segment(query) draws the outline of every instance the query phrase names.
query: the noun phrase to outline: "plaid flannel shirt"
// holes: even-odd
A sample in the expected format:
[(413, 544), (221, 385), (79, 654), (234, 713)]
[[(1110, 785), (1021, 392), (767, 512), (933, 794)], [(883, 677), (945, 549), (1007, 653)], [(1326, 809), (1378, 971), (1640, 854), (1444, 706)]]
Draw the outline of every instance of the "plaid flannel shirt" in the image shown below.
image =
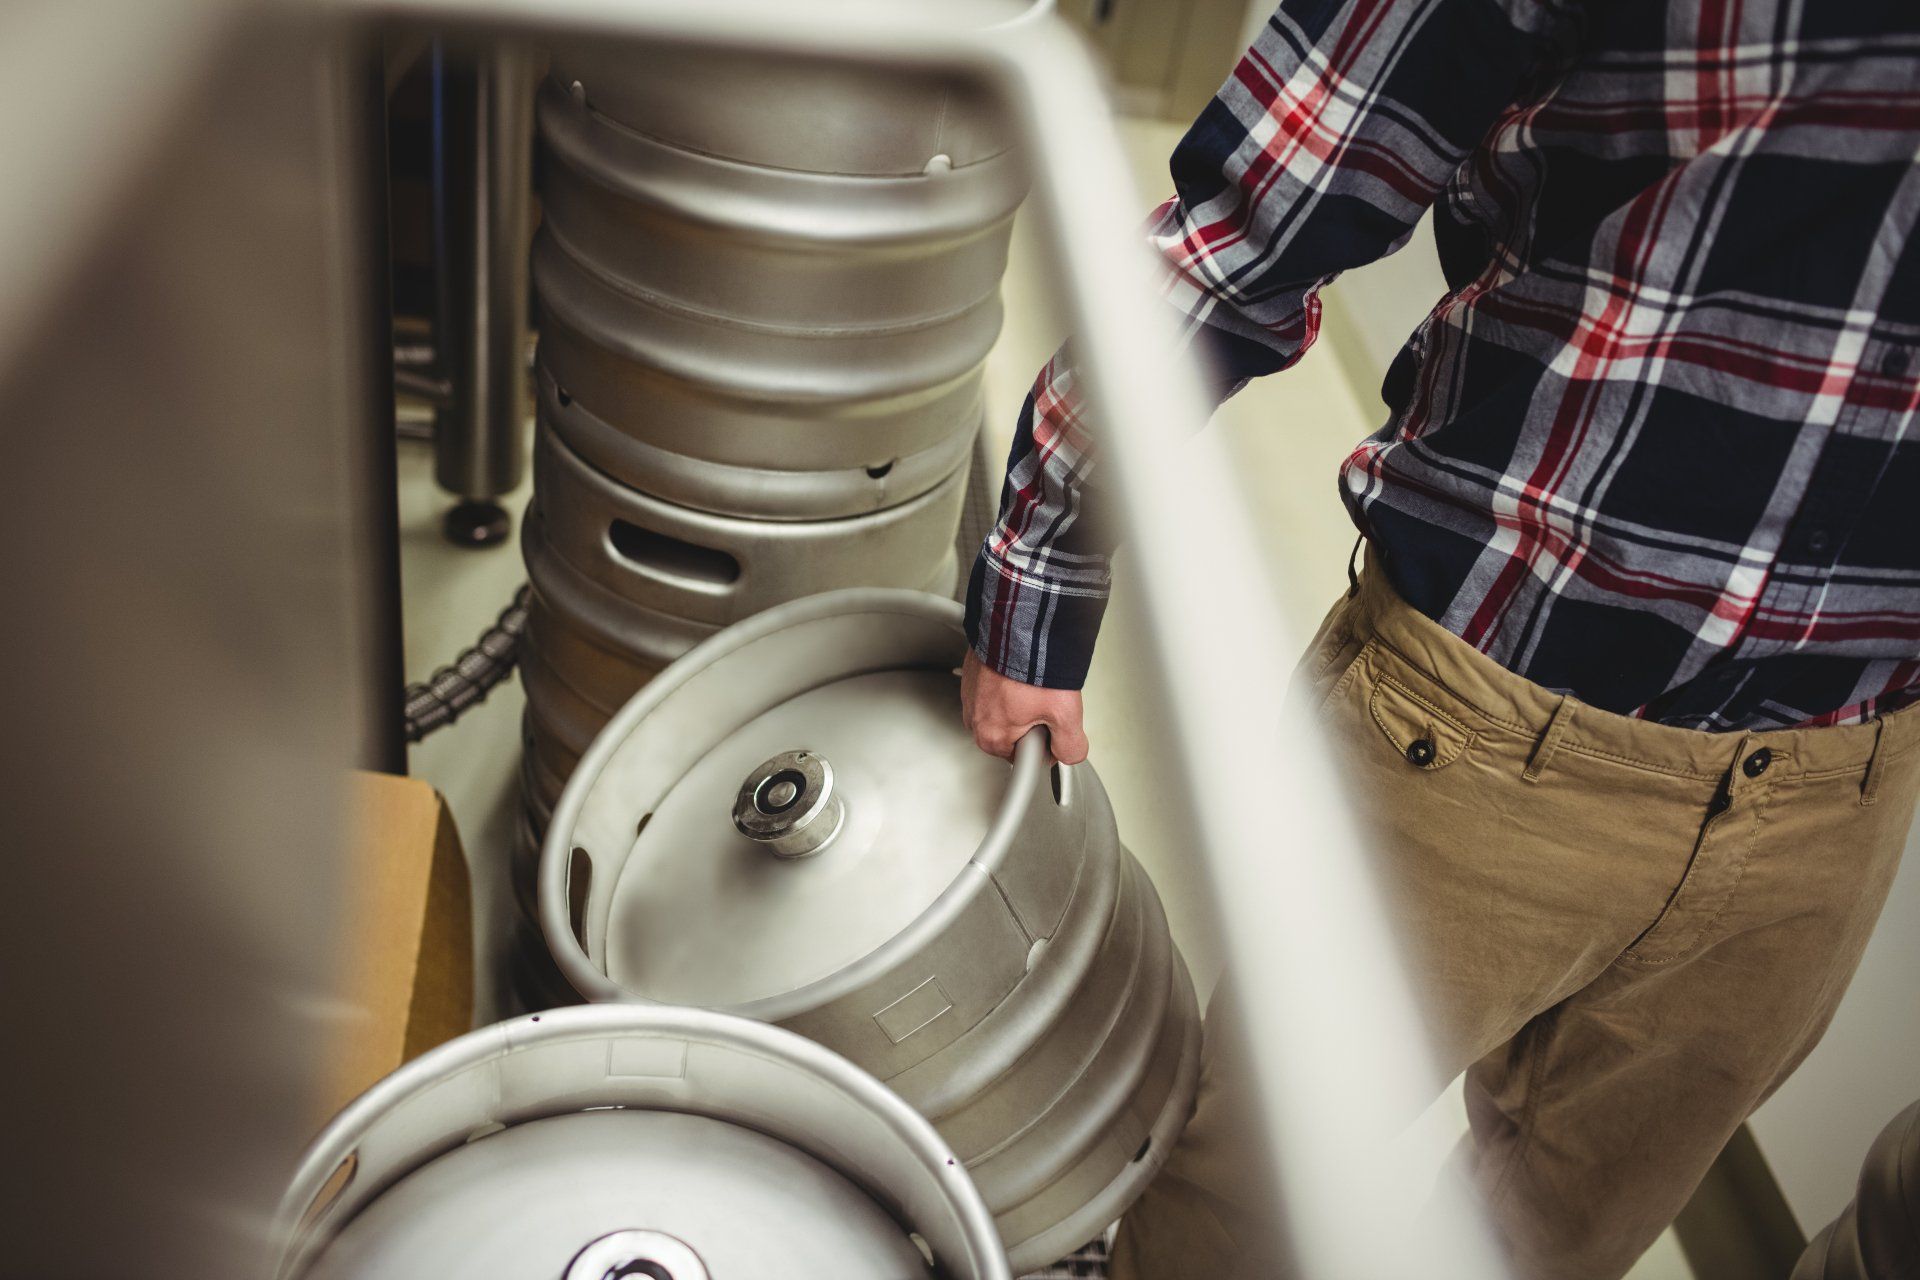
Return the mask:
[[(1912, 701), (1920, 684), (1920, 269), (1920, 7), (1911, 0), (1286, 0), (1171, 157), (1176, 196), (1153, 215), (1149, 233), (1167, 268), (1164, 293), (1223, 394), (1300, 359), (1318, 328), (1317, 291), (1339, 272), (1393, 252), (1431, 205), (1447, 291), (1398, 355), (1381, 390), (1391, 416), (1342, 466), (1341, 497), (1406, 601), (1534, 683), (1619, 713), (1712, 732), (1858, 720)], [(1101, 516), (1098, 426), (1082, 414), (1069, 347), (1044, 368), (1020, 417), (997, 525), (982, 548), (968, 588), (968, 634), (987, 665), (1029, 684), (1079, 687), (1104, 605), (1116, 532)]]

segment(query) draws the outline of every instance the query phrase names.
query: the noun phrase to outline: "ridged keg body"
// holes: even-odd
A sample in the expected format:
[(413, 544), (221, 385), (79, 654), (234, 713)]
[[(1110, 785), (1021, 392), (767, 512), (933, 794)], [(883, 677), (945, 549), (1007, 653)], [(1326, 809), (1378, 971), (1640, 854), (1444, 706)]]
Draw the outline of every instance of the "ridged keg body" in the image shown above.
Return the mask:
[(537, 113), (548, 172), (542, 187), (544, 221), (533, 265), (542, 329), (543, 411), (562, 437), (596, 468), (672, 503), (761, 519), (819, 519), (881, 509), (926, 491), (963, 464), (980, 419), (980, 368), (1000, 329), (999, 284), (1024, 177), (987, 113), (955, 88), (920, 77), (846, 68), (787, 68), (738, 57), (637, 60), (589, 49), (558, 50)]
[(769, 1258), (795, 1280), (892, 1280), (926, 1274), (951, 1280), (1007, 1280), (1008, 1266), (980, 1196), (931, 1127), (866, 1073), (799, 1036), (751, 1021), (697, 1010), (604, 1006), (561, 1010), (484, 1028), (431, 1051), (376, 1085), (332, 1122), (304, 1158), (279, 1212), (280, 1280), (337, 1280), (365, 1276), (459, 1276), (482, 1280), (600, 1280), (609, 1275), (706, 1280), (764, 1272)]
[(703, 512), (659, 500), (596, 471), (544, 426), (535, 437), (535, 496), (522, 525), (522, 544), (533, 592), (521, 667), (536, 755), (548, 773), (563, 779), (606, 721), (650, 677), (700, 640), (723, 627), (786, 600), (857, 584), (949, 592), (957, 573), (953, 536), (965, 494), (966, 468), (951, 471), (937, 486), (893, 507), (833, 519), (773, 522)]
[(541, 925), (563, 976), (587, 999), (704, 1005), (779, 1023), (837, 1051), (884, 1081), (935, 1123), (977, 1181), (1018, 1269), (1044, 1265), (1086, 1242), (1122, 1212), (1167, 1155), (1197, 1088), (1199, 1021), (1193, 990), (1151, 883), (1120, 843), (1107, 797), (1091, 766), (1052, 766), (1040, 736), (1023, 741), (1012, 765), (979, 754), (957, 719), (957, 668), (966, 648), (957, 604), (922, 593), (854, 589), (784, 604), (726, 630), (673, 664), (616, 715), (578, 764), (550, 819), (538, 874)]

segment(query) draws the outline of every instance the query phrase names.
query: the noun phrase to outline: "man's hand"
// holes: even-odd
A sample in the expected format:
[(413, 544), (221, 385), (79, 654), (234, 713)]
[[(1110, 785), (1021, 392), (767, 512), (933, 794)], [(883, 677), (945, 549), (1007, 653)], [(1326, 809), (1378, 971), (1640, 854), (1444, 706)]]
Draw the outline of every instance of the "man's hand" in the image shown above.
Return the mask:
[(1077, 764), (1087, 759), (1088, 741), (1084, 731), (1082, 695), (1079, 691), (1042, 688), (1015, 681), (985, 666), (974, 652), (969, 649), (961, 673), (962, 719), (983, 752), (1011, 760), (1017, 742), (1036, 724), (1048, 727), (1053, 757), (1062, 764)]

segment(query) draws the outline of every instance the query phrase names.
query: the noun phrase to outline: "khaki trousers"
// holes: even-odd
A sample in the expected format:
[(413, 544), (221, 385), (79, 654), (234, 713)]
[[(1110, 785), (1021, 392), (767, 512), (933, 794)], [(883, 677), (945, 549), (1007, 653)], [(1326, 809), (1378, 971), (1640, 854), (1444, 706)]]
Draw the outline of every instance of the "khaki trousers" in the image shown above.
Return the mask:
[[(1624, 1274), (1678, 1212), (1735, 1128), (1782, 1082), (1818, 1041), (1851, 977), (1896, 870), (1920, 785), (1920, 707), (1863, 725), (1755, 733), (1708, 734), (1631, 720), (1552, 694), (1504, 669), (1400, 601), (1376, 567), (1332, 610), (1296, 675), (1295, 694), (1315, 699), (1328, 743), (1370, 831), (1442, 1069), (1465, 1073), (1471, 1134), (1461, 1155), (1511, 1253), (1517, 1280), (1611, 1280)], [(1215, 1035), (1223, 1001), (1215, 1000), (1198, 1111), (1165, 1170), (1122, 1224), (1113, 1271), (1118, 1280), (1273, 1280), (1284, 1264), (1252, 1243), (1271, 1236), (1275, 1214), (1247, 1147), (1248, 1069), (1233, 1035)], [(1234, 974), (1242, 998), (1257, 999), (1258, 982)]]

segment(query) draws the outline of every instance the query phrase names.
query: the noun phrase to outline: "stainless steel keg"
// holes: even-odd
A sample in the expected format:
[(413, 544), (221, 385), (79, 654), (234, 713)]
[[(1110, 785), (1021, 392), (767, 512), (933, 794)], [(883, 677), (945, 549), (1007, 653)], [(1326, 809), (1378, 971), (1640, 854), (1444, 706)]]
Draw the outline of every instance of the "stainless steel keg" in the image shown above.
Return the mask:
[(718, 1280), (779, 1275), (797, 1280), (893, 1280), (928, 1275), (956, 1280), (1007, 1280), (1008, 1265), (981, 1197), (934, 1130), (887, 1089), (843, 1059), (793, 1034), (741, 1018), (688, 1009), (599, 1006), (558, 1010), (491, 1026), (441, 1046), (389, 1075), (341, 1113), (306, 1154), (280, 1210), (278, 1280), (453, 1276), (484, 1280), (598, 1280), (617, 1275), (662, 1280)]
[[(649, 72), (599, 51), (559, 49), (538, 110), (548, 168), (542, 189), (545, 217), (532, 268), (541, 311), (541, 412), (573, 449), (609, 476), (677, 504), (760, 519), (824, 518), (880, 509), (915, 497), (961, 467), (980, 419), (980, 367), (1000, 328), (999, 288), (1012, 218), (1025, 186), (1017, 160), (997, 144), (990, 114), (954, 110), (953, 90), (907, 77), (843, 68), (805, 73), (809, 86), (754, 120), (733, 118), (749, 60), (659, 59)], [(766, 146), (772, 128), (806, 135), (784, 147)], [(876, 151), (874, 134), (899, 130)]]
[(589, 1000), (701, 1005), (779, 1023), (833, 1048), (890, 1085), (938, 1126), (979, 1184), (1018, 1269), (1044, 1265), (1085, 1242), (1123, 1211), (1163, 1160), (1190, 1109), (1197, 1081), (1199, 1022), (1193, 991), (1150, 882), (1118, 840), (1110, 804), (1091, 766), (1053, 766), (1040, 736), (1023, 741), (1012, 765), (980, 754), (959, 721), (956, 670), (966, 647), (955, 603), (916, 592), (853, 589), (784, 604), (717, 634), (667, 669), (617, 714), (575, 768), (549, 824), (539, 870), (540, 922), (562, 973)]

